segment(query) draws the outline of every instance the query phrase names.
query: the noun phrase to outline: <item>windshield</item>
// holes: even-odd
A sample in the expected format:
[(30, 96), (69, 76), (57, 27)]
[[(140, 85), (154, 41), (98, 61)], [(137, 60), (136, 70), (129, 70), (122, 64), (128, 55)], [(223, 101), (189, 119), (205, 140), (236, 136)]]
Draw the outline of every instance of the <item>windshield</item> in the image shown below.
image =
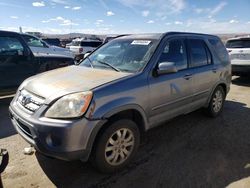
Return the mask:
[(84, 66), (88, 67), (106, 69), (110, 69), (118, 71), (131, 72), (137, 72), (141, 70), (146, 65), (154, 51), (156, 47), (156, 41), (154, 40), (143, 39), (143, 40), (137, 39), (139, 40), (127, 39), (118, 39), (110, 42), (102, 46), (81, 62), (80, 66)]
[(226, 43), (226, 47), (229, 48), (250, 48), (250, 40), (230, 40)]
[(24, 35), (23, 36), (24, 40), (25, 40), (28, 45), (28, 46), (33, 47), (44, 47), (44, 45), (41, 40), (32, 36)]

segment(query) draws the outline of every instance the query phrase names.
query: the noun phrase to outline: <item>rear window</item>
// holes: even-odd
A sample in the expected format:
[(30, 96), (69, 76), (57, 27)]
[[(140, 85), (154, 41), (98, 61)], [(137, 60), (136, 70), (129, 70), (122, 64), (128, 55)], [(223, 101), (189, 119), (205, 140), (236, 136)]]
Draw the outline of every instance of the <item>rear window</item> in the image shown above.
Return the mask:
[(71, 44), (73, 46), (80, 46), (81, 42), (79, 41), (72, 41)]
[(58, 39), (42, 39), (50, 45), (59, 46), (60, 46), (60, 40)]
[(101, 42), (97, 41), (99, 42), (81, 42), (81, 46), (92, 47), (96, 48), (97, 47), (101, 45), (103, 43)]
[(250, 48), (250, 40), (246, 39), (244, 40), (240, 39), (242, 40), (231, 40), (227, 41), (226, 46), (228, 48)]

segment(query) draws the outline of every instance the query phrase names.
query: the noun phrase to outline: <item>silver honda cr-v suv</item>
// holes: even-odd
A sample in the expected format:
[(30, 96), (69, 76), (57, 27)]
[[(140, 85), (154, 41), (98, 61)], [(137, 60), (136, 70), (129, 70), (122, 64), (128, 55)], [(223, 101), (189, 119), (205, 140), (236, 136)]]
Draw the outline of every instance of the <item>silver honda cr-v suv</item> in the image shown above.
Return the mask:
[(227, 51), (219, 38), (211, 35), (189, 33), (170, 32), (162, 34), (148, 34), (124, 36), (116, 39), (104, 45), (85, 58), (78, 66), (72, 66), (52, 71), (31, 77), (21, 84), (9, 108), (12, 122), (18, 133), (28, 142), (34, 146), (37, 150), (46, 155), (65, 160), (71, 160), (80, 159), (85, 161), (91, 158), (94, 165), (103, 172), (113, 172), (120, 169), (130, 162), (135, 154), (140, 142), (140, 133), (158, 125), (172, 118), (182, 114), (186, 114), (200, 108), (204, 108), (210, 117), (215, 117), (221, 113), (226, 96), (229, 91), (231, 80), (231, 66)]

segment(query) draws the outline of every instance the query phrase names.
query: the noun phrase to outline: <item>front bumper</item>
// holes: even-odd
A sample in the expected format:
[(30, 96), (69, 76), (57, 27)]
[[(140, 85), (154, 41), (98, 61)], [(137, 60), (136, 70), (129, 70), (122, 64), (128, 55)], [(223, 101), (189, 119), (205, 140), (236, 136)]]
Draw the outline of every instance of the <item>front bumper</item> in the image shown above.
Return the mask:
[(87, 161), (91, 152), (92, 146), (94, 142), (95, 137), (102, 124), (105, 123), (105, 120), (97, 120), (91, 121), (85, 118), (74, 120), (56, 120), (43, 117), (39, 118), (27, 115), (15, 106), (15, 102), (12, 102), (9, 108), (11, 120), (17, 132), (29, 143), (33, 146), (40, 152), (48, 156), (64, 160), (75, 160), (80, 159), (84, 161)]

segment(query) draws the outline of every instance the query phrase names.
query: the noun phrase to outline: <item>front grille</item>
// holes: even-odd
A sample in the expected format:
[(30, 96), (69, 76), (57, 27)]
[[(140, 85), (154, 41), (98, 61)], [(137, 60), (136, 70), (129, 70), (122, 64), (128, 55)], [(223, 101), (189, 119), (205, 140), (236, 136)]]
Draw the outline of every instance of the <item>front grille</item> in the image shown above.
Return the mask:
[(27, 126), (20, 122), (21, 121), (16, 120), (17, 122), (17, 126), (18, 124), (19, 130), (20, 128), (22, 132), (26, 134), (24, 135), (26, 135), (31, 138), (32, 138), (32, 135), (30, 130)]
[(38, 110), (41, 105), (43, 104), (45, 99), (39, 96), (35, 95), (34, 94), (29, 92), (26, 90), (22, 90), (19, 95), (17, 99), (17, 104), (25, 109), (30, 112), (33, 113), (37, 110)]

